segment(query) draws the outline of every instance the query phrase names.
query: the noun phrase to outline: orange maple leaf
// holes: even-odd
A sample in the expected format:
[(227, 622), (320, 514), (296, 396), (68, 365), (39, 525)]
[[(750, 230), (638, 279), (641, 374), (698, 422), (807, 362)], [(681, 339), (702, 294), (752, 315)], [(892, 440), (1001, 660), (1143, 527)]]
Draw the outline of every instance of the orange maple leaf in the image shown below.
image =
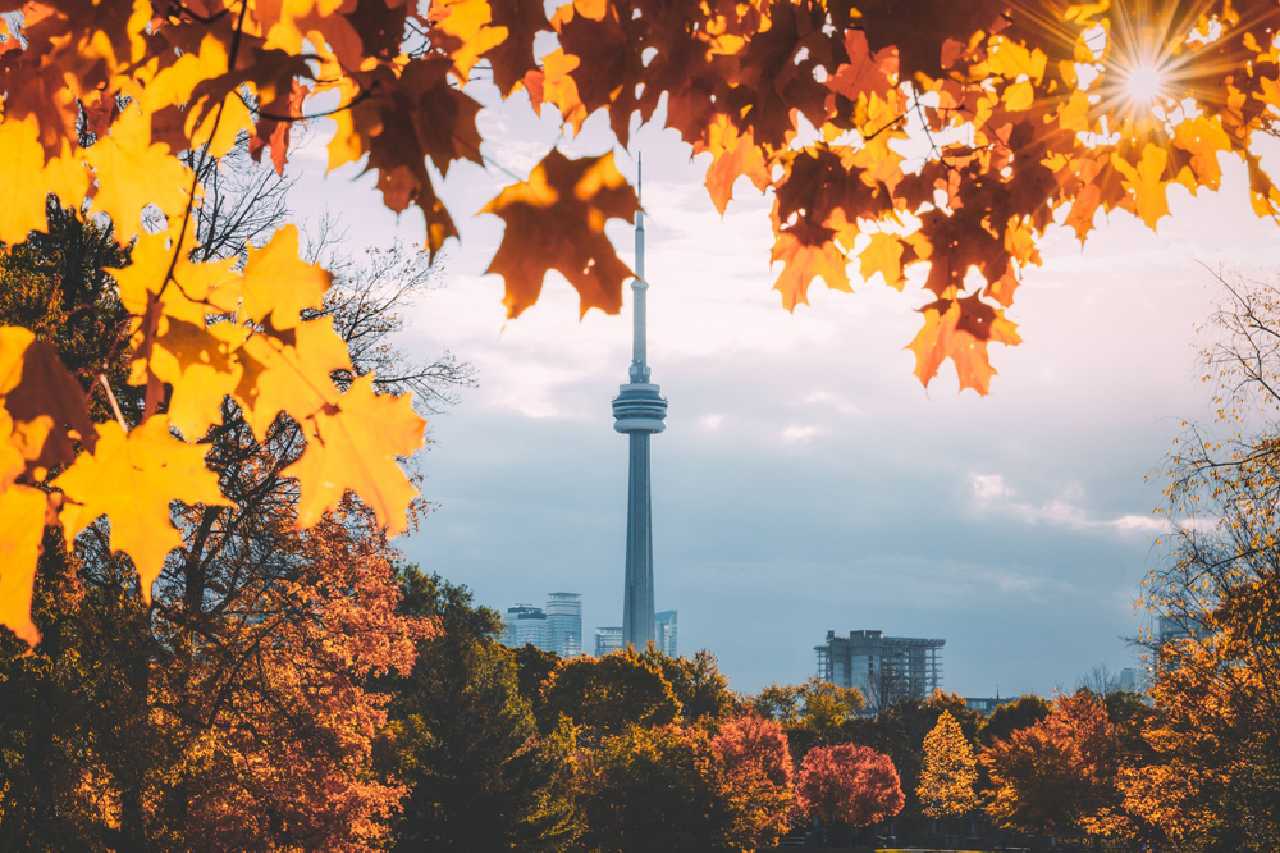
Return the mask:
[(614, 217), (631, 223), (639, 207), (636, 195), (616, 168), (612, 154), (571, 160), (557, 150), (552, 150), (532, 171), (528, 180), (506, 188), (480, 211), (502, 217), (506, 226), (501, 244), (487, 271), (504, 277), (506, 289), (504, 303), (513, 319), (538, 299), (546, 271), (555, 269), (578, 290), (582, 314), (593, 307), (616, 314), (621, 308), (621, 286), (633, 273), (618, 257), (604, 230), (606, 221)]

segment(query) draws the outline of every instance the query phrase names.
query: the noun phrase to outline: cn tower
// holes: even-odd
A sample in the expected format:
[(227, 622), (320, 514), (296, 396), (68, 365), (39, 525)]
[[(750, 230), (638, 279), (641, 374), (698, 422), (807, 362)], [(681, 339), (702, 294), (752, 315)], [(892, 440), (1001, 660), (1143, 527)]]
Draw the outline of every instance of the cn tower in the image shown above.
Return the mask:
[(650, 469), (650, 437), (664, 430), (667, 402), (660, 394), (658, 385), (650, 382), (650, 371), (646, 355), (645, 313), (647, 284), (645, 277), (645, 232), (643, 207), (636, 215), (635, 238), (635, 278), (632, 282), (634, 319), (633, 332), (633, 354), (629, 371), (629, 382), (620, 386), (619, 394), (612, 402), (615, 431), (628, 436), (629, 446), (625, 578), (622, 642), (642, 650), (653, 640), (655, 626), (652, 511)]

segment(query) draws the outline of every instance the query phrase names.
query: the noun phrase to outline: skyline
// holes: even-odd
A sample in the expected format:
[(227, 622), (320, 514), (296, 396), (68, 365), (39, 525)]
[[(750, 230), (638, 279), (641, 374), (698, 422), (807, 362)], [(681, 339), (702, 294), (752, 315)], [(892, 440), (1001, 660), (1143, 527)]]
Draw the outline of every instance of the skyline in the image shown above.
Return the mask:
[[(829, 630), (879, 627), (898, 635), (948, 637), (947, 687), (972, 696), (1068, 688), (1096, 663), (1118, 670), (1137, 658), (1125, 641), (1147, 625), (1133, 605), (1158, 532), (1159, 469), (1183, 419), (1212, 416), (1208, 392), (1197, 380), (1197, 330), (1222, 294), (1205, 265), (1252, 270), (1280, 264), (1272, 225), (1244, 210), (1245, 170), (1226, 162), (1221, 192), (1169, 191), (1173, 215), (1154, 233), (1120, 212), (1081, 249), (1068, 229), (1052, 228), (1043, 245), (1044, 265), (1028, 270), (1014, 312), (1024, 344), (992, 349), (995, 378), (989, 397), (958, 393), (949, 367), (928, 389), (920, 389), (905, 345), (916, 331), (921, 292), (914, 281), (898, 294), (875, 279), (844, 295), (814, 284), (810, 307), (781, 310), (768, 263), (768, 203), (742, 180), (725, 216), (716, 215), (701, 186), (706, 156), (693, 159), (675, 134), (644, 125), (633, 132), (633, 150), (645, 151), (645, 203), (650, 239), (663, 249), (648, 258), (650, 280), (662, 283), (649, 306), (650, 347), (661, 355), (664, 392), (680, 402), (652, 459), (658, 600), (684, 614), (683, 649), (711, 648), (739, 691), (812, 673), (812, 645)], [(478, 601), (493, 605), (538, 594), (546, 577), (584, 592), (584, 625), (619, 624), (626, 473), (599, 402), (617, 389), (616, 367), (627, 360), (629, 314), (578, 313), (576, 293), (552, 273), (539, 303), (513, 322), (503, 319), (500, 278), (482, 275), (503, 228), (493, 216), (460, 220), (463, 240), (446, 246), (441, 287), (406, 318), (405, 346), (423, 355), (449, 348), (476, 366), (481, 386), (429, 424), (433, 444), (422, 460), (425, 495), (437, 505), (415, 536), (399, 543), (411, 559), (473, 589)], [(396, 218), (379, 207), (369, 179), (346, 169), (322, 180), (323, 156), (302, 149), (294, 209), (312, 219), (341, 190), (353, 243), (374, 246), (422, 236), (416, 213)], [(601, 151), (601, 118), (592, 118), (577, 139), (563, 140), (550, 113), (538, 119), (519, 100), (479, 113), (490, 159), (519, 174), (556, 141), (572, 156)], [(454, 210), (478, 210), (508, 176), (459, 163), (442, 189)], [(631, 228), (609, 226), (609, 234), (628, 263)], [(619, 149), (619, 168), (634, 175), (634, 161)]]

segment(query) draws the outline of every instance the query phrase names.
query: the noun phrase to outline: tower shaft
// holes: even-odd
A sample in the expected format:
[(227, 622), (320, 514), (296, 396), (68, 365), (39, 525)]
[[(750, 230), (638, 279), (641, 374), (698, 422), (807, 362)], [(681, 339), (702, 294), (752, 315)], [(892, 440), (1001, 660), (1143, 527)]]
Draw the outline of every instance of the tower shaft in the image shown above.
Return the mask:
[(650, 443), (651, 435), (664, 431), (667, 402), (660, 394), (658, 385), (651, 383), (646, 351), (645, 298), (648, 285), (645, 279), (644, 248), (644, 217), (642, 211), (637, 213), (636, 232), (636, 279), (632, 281), (633, 301), (633, 350), (628, 383), (623, 385), (612, 404), (616, 431), (628, 435), (629, 444), (625, 575), (623, 615), (623, 643), (641, 649), (654, 639), (654, 578)]

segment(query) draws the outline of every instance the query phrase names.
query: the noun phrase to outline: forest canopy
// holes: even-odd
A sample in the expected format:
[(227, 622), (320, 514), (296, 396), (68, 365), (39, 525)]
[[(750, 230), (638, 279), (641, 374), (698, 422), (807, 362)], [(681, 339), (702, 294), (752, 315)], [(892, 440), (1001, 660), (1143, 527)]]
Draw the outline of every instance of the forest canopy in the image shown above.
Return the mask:
[[(1168, 213), (1169, 187), (1218, 189), (1223, 153), (1245, 163), (1250, 207), (1264, 218), (1280, 214), (1280, 192), (1264, 168), (1254, 142), (1272, 128), (1280, 96), (1275, 4), (1261, 0), (1060, 3), (930, 0), (909, 6), (884, 0), (575, 0), (551, 11), (527, 0), (438, 0), (423, 7), (391, 0), (187, 0), (9, 2), (1, 33), (0, 241), (11, 247), (48, 228), (49, 203), (107, 223), (129, 254), (112, 274), (126, 321), (111, 344), (139, 395), (121, 402), (101, 374), (66, 363), (48, 342), (25, 328), (0, 328), (0, 622), (34, 643), (30, 590), (46, 527), (72, 538), (106, 515), (111, 549), (131, 556), (146, 596), (179, 537), (170, 504), (225, 505), (229, 498), (203, 462), (203, 435), (223, 421), (229, 400), (260, 442), (280, 417), (297, 424), (306, 447), (283, 473), (299, 487), (297, 524), (308, 528), (355, 493), (389, 534), (402, 533), (416, 490), (398, 463), (420, 447), (425, 426), (407, 397), (381, 392), (376, 372), (355, 376), (349, 351), (324, 310), (330, 272), (301, 256), (297, 231), (287, 226), (235, 257), (202, 250), (198, 224), (215, 162), (240, 144), (284, 172), (295, 125), (323, 115), (333, 121), (327, 167), (363, 164), (391, 211), (419, 210), (430, 254), (459, 234), (439, 184), (458, 160), (484, 164), (476, 85), (558, 112), (567, 134), (599, 111), (624, 148), (637, 118), (671, 127), (696, 154), (710, 154), (706, 185), (712, 204), (723, 212), (740, 176), (771, 197), (776, 287), (786, 308), (803, 303), (813, 278), (849, 291), (850, 271), (902, 290), (910, 277), (924, 287), (914, 373), (927, 384), (949, 358), (963, 387), (986, 393), (993, 374), (987, 345), (1020, 341), (1008, 309), (1048, 227), (1061, 223), (1086, 242), (1102, 211), (1127, 210), (1152, 228)], [(580, 294), (582, 308), (618, 312), (628, 269), (604, 234), (608, 220), (633, 221), (640, 203), (608, 152), (576, 159), (552, 149), (526, 176), (501, 189), (484, 209), (507, 224), (489, 270), (505, 280), (505, 307), (513, 318), (537, 300), (546, 272), (557, 270)]]

